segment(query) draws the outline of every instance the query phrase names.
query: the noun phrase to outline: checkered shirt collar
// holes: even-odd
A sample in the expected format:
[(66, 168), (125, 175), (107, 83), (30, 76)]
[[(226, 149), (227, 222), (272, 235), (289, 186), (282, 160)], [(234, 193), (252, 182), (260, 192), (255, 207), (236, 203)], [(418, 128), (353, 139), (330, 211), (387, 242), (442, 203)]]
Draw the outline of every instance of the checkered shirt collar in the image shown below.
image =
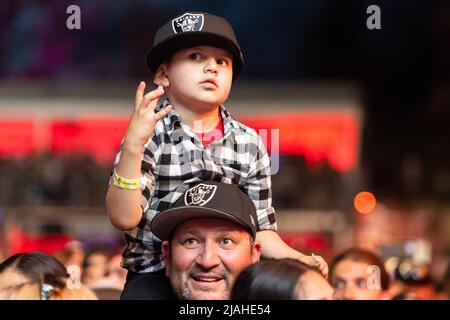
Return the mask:
[[(180, 117), (174, 107), (167, 116), (163, 118), (165, 129), (168, 135), (171, 135), (174, 130), (181, 127), (181, 121)], [(239, 126), (236, 120), (234, 120), (230, 114), (222, 104), (220, 110), (223, 121), (224, 131), (224, 135), (227, 135), (228, 132), (233, 131), (233, 132), (239, 129)], [(158, 111), (165, 107), (170, 103), (167, 98), (163, 103), (156, 108), (156, 111)]]

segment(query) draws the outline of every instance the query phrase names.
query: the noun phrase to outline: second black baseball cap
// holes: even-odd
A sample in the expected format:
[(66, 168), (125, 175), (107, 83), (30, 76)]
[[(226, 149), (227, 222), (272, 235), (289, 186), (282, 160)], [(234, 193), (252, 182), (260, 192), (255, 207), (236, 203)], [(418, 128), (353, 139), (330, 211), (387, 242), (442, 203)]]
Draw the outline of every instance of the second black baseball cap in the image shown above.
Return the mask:
[(256, 220), (257, 218), (256, 209), (251, 199), (235, 185), (212, 181), (206, 181), (197, 184), (187, 190), (174, 204), (171, 208), (158, 214), (152, 219), (151, 226), (151, 230), (160, 240), (169, 240), (176, 227), (187, 220), (197, 218), (217, 218), (231, 221), (241, 225), (255, 238), (256, 234)]
[(154, 37), (153, 46), (147, 57), (147, 63), (150, 70), (155, 73), (160, 64), (174, 53), (179, 50), (195, 46), (211, 46), (221, 48), (231, 53), (233, 58), (233, 80), (235, 80), (243, 68), (244, 64), (243, 56), (232, 27), (225, 19), (206, 12), (186, 12), (170, 20), (159, 29)]

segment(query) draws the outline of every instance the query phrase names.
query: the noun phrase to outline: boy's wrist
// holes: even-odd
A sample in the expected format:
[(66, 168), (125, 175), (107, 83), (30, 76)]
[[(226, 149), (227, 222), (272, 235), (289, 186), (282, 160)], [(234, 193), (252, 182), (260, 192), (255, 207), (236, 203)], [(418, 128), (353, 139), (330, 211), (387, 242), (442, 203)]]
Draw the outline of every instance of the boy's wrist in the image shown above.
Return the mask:
[(125, 138), (123, 145), (122, 150), (123, 148), (123, 152), (125, 152), (131, 155), (140, 155), (144, 146), (140, 144), (131, 142), (132, 141), (127, 141)]

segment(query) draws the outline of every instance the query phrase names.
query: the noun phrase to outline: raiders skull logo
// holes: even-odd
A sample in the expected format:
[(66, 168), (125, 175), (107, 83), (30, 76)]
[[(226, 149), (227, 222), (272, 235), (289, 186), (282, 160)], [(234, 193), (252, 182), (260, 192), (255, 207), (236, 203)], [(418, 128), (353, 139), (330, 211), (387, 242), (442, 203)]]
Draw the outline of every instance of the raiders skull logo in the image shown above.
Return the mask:
[(185, 13), (183, 15), (172, 20), (172, 27), (175, 34), (183, 32), (196, 31), (201, 31), (203, 27), (204, 21), (204, 15), (202, 14), (197, 14)]
[(200, 184), (195, 187), (188, 190), (185, 194), (184, 201), (185, 201), (185, 205), (189, 206), (192, 205), (198, 206), (202, 206), (209, 202), (213, 197), (216, 191), (217, 187), (217, 186), (214, 185)]

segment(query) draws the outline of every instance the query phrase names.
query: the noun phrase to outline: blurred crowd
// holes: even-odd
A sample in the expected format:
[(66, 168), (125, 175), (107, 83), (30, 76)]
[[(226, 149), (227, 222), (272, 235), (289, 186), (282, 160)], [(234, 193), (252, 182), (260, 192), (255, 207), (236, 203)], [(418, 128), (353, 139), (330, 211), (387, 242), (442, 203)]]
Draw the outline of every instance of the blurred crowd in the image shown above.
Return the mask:
[[(264, 259), (245, 268), (235, 281), (230, 297), (233, 300), (329, 300), (333, 299), (346, 300), (448, 300), (450, 296), (450, 274), (448, 270), (442, 279), (434, 279), (430, 276), (429, 265), (420, 265), (408, 258), (402, 259), (395, 265), (388, 265), (376, 252), (354, 247), (339, 253), (329, 262), (330, 272), (327, 279), (310, 267), (294, 260), (286, 259)], [(0, 257), (0, 300), (119, 300), (128, 272), (120, 266), (121, 256), (120, 249), (99, 244), (87, 247), (78, 241), (70, 241), (63, 249), (50, 254), (35, 251), (15, 254), (8, 257)]]
[(85, 206), (103, 205), (109, 176), (109, 169), (96, 163), (89, 155), (81, 154), (59, 155), (52, 153), (33, 154), (23, 158), (0, 158), (0, 201), (0, 205), (7, 205), (11, 206), (50, 205)]
[[(53, 205), (78, 206), (103, 206), (110, 173), (110, 165), (99, 164), (89, 154), (80, 154), (60, 155), (49, 152), (34, 154), (21, 158), (6, 157), (0, 159), (0, 205), (14, 206)], [(273, 176), (274, 207), (279, 208), (306, 208), (324, 209), (339, 208), (341, 198), (346, 188), (342, 188), (343, 182), (339, 173), (333, 170), (325, 163), (318, 165), (314, 168), (309, 168), (303, 157), (293, 156), (281, 157), (281, 168), (278, 174)], [(302, 185), (296, 182), (303, 181)]]

